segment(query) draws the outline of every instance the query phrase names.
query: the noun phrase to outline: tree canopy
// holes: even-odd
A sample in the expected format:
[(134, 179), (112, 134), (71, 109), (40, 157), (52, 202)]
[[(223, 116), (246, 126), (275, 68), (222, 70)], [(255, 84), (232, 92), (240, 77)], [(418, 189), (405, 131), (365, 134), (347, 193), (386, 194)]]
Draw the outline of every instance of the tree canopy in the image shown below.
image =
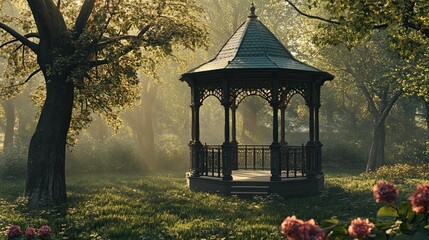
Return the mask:
[[(30, 143), (28, 158), (25, 195), (29, 197), (29, 206), (60, 204), (66, 201), (64, 164), (65, 160), (65, 147), (67, 134), (73, 135), (90, 122), (92, 113), (99, 113), (111, 122), (116, 122), (118, 111), (133, 104), (139, 95), (137, 71), (140, 69), (148, 75), (154, 74), (159, 61), (172, 53), (177, 45), (192, 49), (205, 46), (207, 35), (204, 25), (200, 23), (203, 10), (192, 0), (150, 0), (146, 1), (98, 0), (73, 1), (31, 0), (15, 0), (9, 2), (3, 1), (0, 22), (4, 43), (0, 47), (8, 63), (5, 79), (2, 83), (2, 94), (9, 95), (17, 91), (17, 87), (26, 83), (40, 72), (44, 78), (44, 84), (39, 88), (38, 101), (43, 102), (38, 124)], [(10, 14), (4, 9), (9, 6)]]
[[(318, 44), (337, 44), (344, 43), (350, 48), (357, 45), (359, 41), (368, 39), (374, 31), (385, 31), (388, 35), (390, 48), (399, 52), (406, 63), (400, 71), (404, 70), (409, 72), (407, 79), (402, 80), (402, 86), (408, 93), (417, 95), (429, 101), (429, 79), (428, 75), (429, 55), (429, 2), (412, 0), (400, 1), (389, 0), (383, 1), (324, 0), (321, 1), (311, 0), (305, 2), (305, 7), (301, 5), (296, 5), (294, 1), (290, 0), (285, 1), (292, 6), (302, 14), (310, 18), (320, 20), (318, 27), (319, 31), (315, 39)], [(320, 15), (311, 14), (315, 8)]]

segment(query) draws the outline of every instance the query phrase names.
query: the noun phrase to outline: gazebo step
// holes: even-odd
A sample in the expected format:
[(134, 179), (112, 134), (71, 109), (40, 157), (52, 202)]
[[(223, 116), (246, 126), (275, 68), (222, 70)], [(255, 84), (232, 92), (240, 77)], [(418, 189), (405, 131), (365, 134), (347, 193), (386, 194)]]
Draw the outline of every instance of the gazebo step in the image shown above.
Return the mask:
[(231, 195), (268, 195), (268, 192), (243, 192), (239, 191), (235, 192), (236, 191), (231, 191)]
[(231, 186), (231, 189), (244, 189), (242, 188), (251, 189), (269, 189), (269, 186), (264, 185), (262, 186), (249, 185), (249, 186), (244, 185), (242, 186)]
[(269, 186), (258, 186), (250, 185), (252, 186), (247, 185), (249, 186), (231, 186), (231, 194), (234, 195), (268, 195), (269, 191)]

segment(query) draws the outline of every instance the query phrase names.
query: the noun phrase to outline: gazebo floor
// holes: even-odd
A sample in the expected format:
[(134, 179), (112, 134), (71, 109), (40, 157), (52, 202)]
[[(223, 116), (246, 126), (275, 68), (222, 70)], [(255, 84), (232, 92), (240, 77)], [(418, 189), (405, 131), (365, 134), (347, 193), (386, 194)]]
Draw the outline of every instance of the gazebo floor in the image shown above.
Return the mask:
[(313, 178), (300, 177), (290, 178), (284, 178), (280, 181), (270, 181), (271, 171), (253, 170), (240, 170), (232, 172), (233, 180), (231, 181), (225, 181), (221, 179), (223, 178), (202, 176), (198, 177), (187, 177), (189, 188), (194, 191), (199, 191), (230, 195), (265, 195), (273, 193), (283, 196), (308, 196), (320, 194), (324, 187), (324, 175), (320, 175)]

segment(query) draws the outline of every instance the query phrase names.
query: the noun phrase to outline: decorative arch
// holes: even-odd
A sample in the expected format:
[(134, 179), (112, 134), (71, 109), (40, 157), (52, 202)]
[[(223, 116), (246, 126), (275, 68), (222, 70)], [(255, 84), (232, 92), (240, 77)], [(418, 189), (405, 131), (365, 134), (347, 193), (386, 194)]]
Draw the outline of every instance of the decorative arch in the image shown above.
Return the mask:
[(231, 96), (232, 102), (234, 102), (237, 107), (246, 97), (252, 96), (256, 96), (260, 97), (270, 103), (272, 99), (272, 94), (270, 89), (262, 88), (258, 88), (260, 89), (236, 89), (232, 90)]
[(222, 101), (222, 97), (223, 93), (221, 88), (218, 88), (215, 87), (211, 88), (200, 88), (200, 100), (199, 98), (200, 104), (203, 104), (204, 100), (211, 96), (212, 96), (216, 97), (219, 101), (220, 102)]
[(311, 104), (310, 103), (310, 98), (308, 92), (307, 87), (303, 86), (296, 86), (292, 88), (288, 87), (290, 86), (284, 86), (286, 87), (282, 87), (279, 92), (279, 99), (280, 105), (286, 108), (288, 105), (291, 99), (294, 95), (299, 95), (303, 98), (307, 105)]

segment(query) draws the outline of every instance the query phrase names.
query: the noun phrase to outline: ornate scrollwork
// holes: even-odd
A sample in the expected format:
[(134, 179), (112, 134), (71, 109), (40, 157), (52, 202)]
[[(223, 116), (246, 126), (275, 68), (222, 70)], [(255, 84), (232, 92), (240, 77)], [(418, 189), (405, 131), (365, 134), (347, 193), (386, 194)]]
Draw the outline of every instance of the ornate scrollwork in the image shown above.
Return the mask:
[(245, 89), (239, 88), (241, 89), (235, 89), (231, 91), (231, 102), (234, 102), (235, 100), (235, 104), (238, 106), (246, 97), (251, 96), (258, 96), (268, 101), (269, 102), (271, 102), (272, 96), (271, 90), (266, 88), (256, 89)]
[(200, 91), (200, 104), (203, 104), (204, 100), (210, 96), (213, 96), (217, 98), (220, 102), (222, 101), (222, 97), (223, 93), (221, 88), (211, 87), (209, 88), (201, 88)]
[(281, 88), (279, 92), (279, 100), (282, 105), (287, 106), (289, 103), (292, 97), (297, 94), (301, 95), (304, 99), (307, 105), (309, 104), (310, 100), (308, 92), (308, 86), (302, 84), (296, 85), (289, 84), (286, 86), (281, 87)]

